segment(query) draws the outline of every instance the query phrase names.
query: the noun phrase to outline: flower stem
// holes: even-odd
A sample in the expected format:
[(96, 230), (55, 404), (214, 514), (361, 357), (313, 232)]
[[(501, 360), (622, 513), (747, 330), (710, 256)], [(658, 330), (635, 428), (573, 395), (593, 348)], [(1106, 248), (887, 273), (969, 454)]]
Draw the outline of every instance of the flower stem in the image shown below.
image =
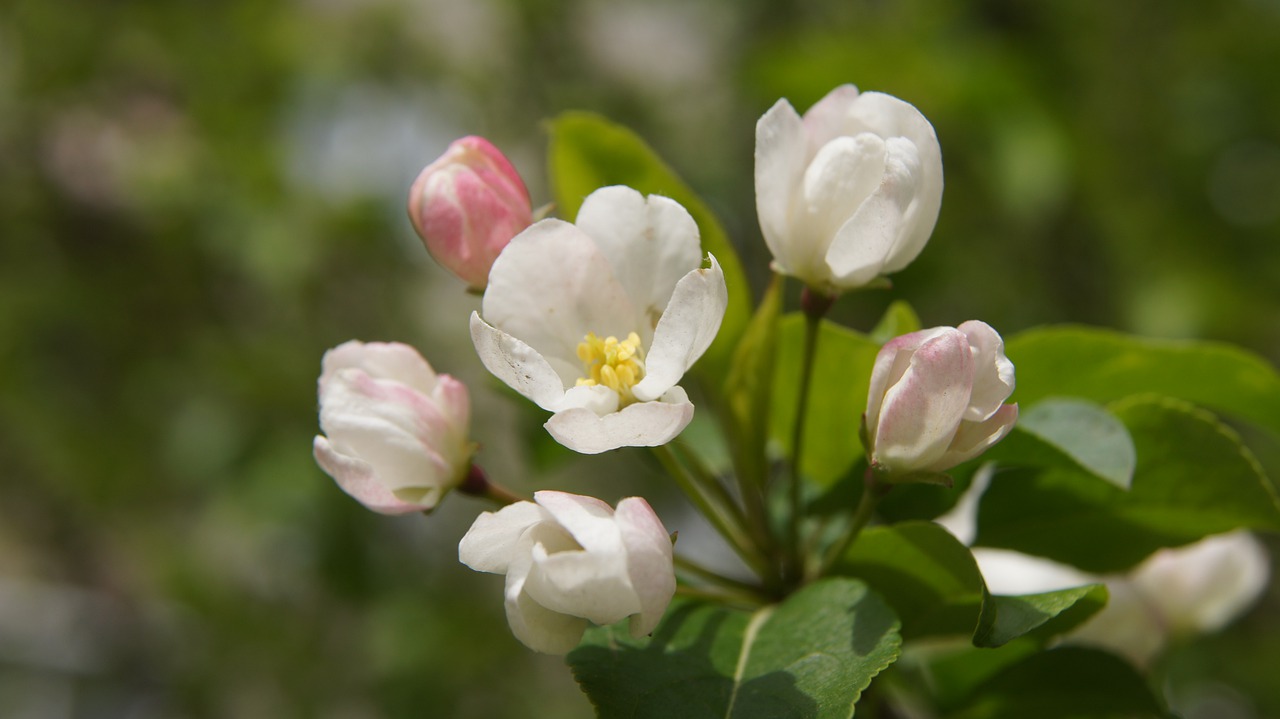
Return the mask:
[(765, 564), (743, 529), (741, 512), (731, 501), (726, 504), (725, 500), (711, 490), (702, 486), (699, 480), (680, 460), (668, 445), (653, 446), (655, 455), (666, 470), (677, 482), (684, 493), (748, 566), (764, 577)]
[(760, 586), (751, 583), (727, 577), (709, 568), (677, 553), (674, 557), (674, 563), (677, 570), (698, 579), (725, 589), (755, 593), (760, 592)]
[(473, 463), (470, 467), (467, 474), (457, 488), (460, 493), (484, 498), (503, 506), (522, 501), (532, 501), (531, 497), (523, 496), (491, 481), (483, 469), (478, 465)]
[(864, 475), (864, 490), (846, 531), (834, 544), (829, 547), (816, 573), (815, 578), (823, 576), (841, 559), (868, 523), (879, 503), (894, 485), (879, 483), (873, 470), (869, 466)]
[(801, 305), (806, 321), (796, 415), (793, 426), (791, 471), (789, 491), (790, 512), (787, 524), (788, 565), (783, 571), (789, 578), (798, 579), (803, 572), (803, 558), (801, 552), (800, 529), (802, 510), (802, 488), (803, 484), (802, 461), (808, 400), (817, 350), (817, 345), (822, 319), (835, 301), (835, 297), (816, 292), (807, 286), (802, 290)]

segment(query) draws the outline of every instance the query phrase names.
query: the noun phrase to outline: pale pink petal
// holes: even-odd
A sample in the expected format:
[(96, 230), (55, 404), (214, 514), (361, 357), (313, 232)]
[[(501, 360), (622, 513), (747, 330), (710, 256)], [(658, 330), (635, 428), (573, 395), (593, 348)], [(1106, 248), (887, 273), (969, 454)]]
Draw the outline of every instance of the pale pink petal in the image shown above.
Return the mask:
[(1161, 550), (1142, 563), (1133, 573), (1134, 582), (1153, 605), (1161, 610), (1172, 632), (1212, 632), (1224, 627), (1257, 601), (1269, 582), (1270, 561), (1262, 544), (1246, 530), (1206, 538), (1183, 548)]
[(874, 363), (870, 381), (866, 417), (873, 441), (874, 440), (885, 395), (889, 389), (898, 383), (911, 365), (911, 357), (916, 350), (926, 342), (946, 333), (950, 328), (938, 327), (901, 335), (884, 344), (878, 352)]
[(635, 397), (642, 401), (654, 400), (666, 393), (701, 356), (715, 338), (727, 307), (728, 297), (723, 271), (714, 257), (709, 255), (710, 268), (692, 270), (679, 280), (653, 335), (653, 341), (645, 360), (645, 377), (631, 389)]
[(881, 408), (874, 441), (876, 463), (898, 472), (922, 469), (933, 464), (946, 450), (968, 405), (974, 369), (967, 341), (963, 334), (953, 329), (948, 330), (924, 342), (911, 356), (910, 365), (899, 381), (890, 387)]
[(965, 419), (971, 421), (984, 421), (996, 412), (1015, 389), (1015, 375), (1013, 365), (1004, 354), (1004, 343), (999, 334), (987, 324), (980, 321), (972, 320), (961, 324), (957, 329), (965, 334), (973, 351), (975, 364), (975, 373), (973, 391)]
[(395, 380), (427, 394), (434, 390), (437, 380), (437, 376), (430, 365), (414, 348), (401, 343), (361, 342), (353, 340), (326, 351), (322, 360), (321, 386), (340, 371), (346, 369), (360, 369), (371, 377)]
[(559, 443), (580, 453), (595, 454), (625, 446), (659, 446), (675, 438), (691, 422), (694, 408), (681, 388), (672, 387), (660, 400), (632, 404), (619, 411), (602, 417), (587, 409), (576, 408), (563, 411), (552, 416), (544, 426)]
[(477, 571), (502, 574), (508, 572), (508, 566), (516, 554), (521, 538), (528, 529), (539, 522), (552, 521), (549, 512), (532, 502), (520, 501), (506, 506), (496, 512), (485, 512), (478, 516), (459, 544), (459, 562)]
[[(515, 238), (494, 263), (482, 302), (482, 314), (485, 322), (527, 345), (544, 358), (563, 360), (557, 370), (580, 365), (576, 352), (586, 333), (623, 338), (644, 325), (643, 309), (635, 306), (614, 274), (610, 263), (590, 237), (574, 225), (549, 218), (534, 224)], [(581, 374), (561, 378), (567, 386)]]
[(656, 514), (642, 497), (623, 498), (618, 504), (615, 515), (625, 545), (630, 583), (639, 598), (640, 612), (631, 618), (630, 634), (636, 638), (651, 633), (661, 619), (675, 592), (676, 584), (673, 566), (673, 549), (670, 535)]
[(961, 421), (952, 441), (942, 456), (927, 468), (933, 471), (944, 471), (963, 462), (978, 456), (1007, 435), (1015, 425), (1018, 415), (1018, 404), (1003, 405), (987, 420), (980, 422)]
[(524, 342), (490, 325), (473, 312), (470, 322), (472, 340), (482, 364), (497, 378), (544, 409), (554, 411), (562, 406), (565, 395), (565, 381), (541, 354)]
[(382, 514), (395, 515), (431, 509), (439, 499), (438, 495), (433, 497), (424, 496), (424, 503), (409, 503), (397, 498), (388, 487), (379, 481), (371, 464), (359, 458), (338, 452), (325, 436), (315, 436), (313, 443), (313, 455), (319, 466), (334, 479), (341, 489), (369, 509)]
[(665, 310), (677, 284), (685, 274), (699, 266), (701, 253), (698, 227), (685, 208), (669, 198), (653, 195), (645, 197), (630, 187), (614, 186), (597, 189), (585, 199), (575, 221), (576, 226), (592, 238), (609, 262), (614, 274), (648, 322), (630, 330), (638, 332), (646, 343), (650, 340), (654, 325)]

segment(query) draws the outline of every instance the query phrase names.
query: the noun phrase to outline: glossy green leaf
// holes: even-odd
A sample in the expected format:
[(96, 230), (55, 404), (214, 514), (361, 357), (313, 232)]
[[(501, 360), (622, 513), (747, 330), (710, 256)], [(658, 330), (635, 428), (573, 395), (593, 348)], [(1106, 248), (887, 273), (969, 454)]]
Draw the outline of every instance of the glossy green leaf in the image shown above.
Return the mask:
[(1209, 413), (1177, 400), (1148, 396), (1117, 403), (1109, 408), (1127, 426), (1136, 447), (1137, 463), (1129, 492), (1101, 481), (1080, 470), (1060, 467), (997, 472), (980, 505), (976, 544), (1007, 548), (1053, 559), (1090, 571), (1102, 573), (1128, 569), (1158, 548), (1182, 545), (1208, 535), (1240, 528), (1280, 530), (1280, 512), (1272, 486), (1238, 436)]
[(975, 688), (970, 702), (962, 710), (948, 715), (957, 719), (1067, 719), (1117, 717), (1164, 717), (1164, 710), (1143, 679), (1130, 665), (1114, 655), (1098, 650), (1076, 647), (1061, 647), (1050, 651), (1034, 653), (1004, 668), (995, 675)]
[(977, 622), (984, 592), (983, 580), (970, 551), (944, 528), (932, 522), (904, 522), (895, 525), (871, 527), (863, 531), (837, 568), (839, 572), (861, 578), (888, 601), (901, 620), (903, 636), (908, 639), (932, 635), (965, 635), (972, 632)]
[(716, 216), (658, 155), (635, 133), (596, 114), (575, 111), (563, 113), (548, 123), (550, 137), (548, 168), (559, 215), (567, 219), (575, 218), (584, 198), (599, 187), (625, 184), (645, 194), (657, 194), (674, 199), (686, 208), (698, 224), (704, 251), (715, 255), (724, 273), (729, 295), (729, 303), (719, 334), (694, 370), (713, 381), (712, 386), (718, 388), (751, 313), (751, 292), (734, 247)]
[(869, 338), (874, 342), (881, 345), (896, 337), (920, 330), (921, 326), (920, 319), (910, 304), (903, 300), (895, 300), (889, 306), (877, 324), (869, 334)]
[[(808, 407), (802, 472), (822, 487), (828, 486), (844, 475), (863, 452), (857, 432), (866, 407), (869, 379), (880, 346), (863, 335), (824, 320), (821, 324)], [(796, 312), (783, 317), (779, 329), (778, 350), (769, 435), (790, 457), (793, 426), (796, 418), (798, 385), (801, 371), (805, 325), (804, 317)]]
[(897, 659), (900, 649), (899, 623), (888, 606), (857, 579), (833, 578), (810, 584), (781, 603), (751, 613), (693, 601), (674, 604), (652, 637), (632, 640), (623, 625), (590, 629), (583, 644), (568, 656), (576, 678), (603, 719), (786, 719), (791, 718), (844, 719), (854, 714), (854, 703), (875, 676)]
[(1280, 434), (1280, 373), (1267, 361), (1238, 347), (1217, 343), (1161, 340), (1142, 338), (1096, 328), (1064, 326), (1035, 329), (1007, 338), (1006, 353), (1017, 367), (1017, 400), (1028, 405), (1051, 396), (1075, 396), (1106, 403), (1139, 393), (1154, 393), (1178, 398), (1263, 425)]
[(1131, 484), (1136, 458), (1133, 441), (1123, 423), (1103, 407), (1085, 400), (1073, 398), (1051, 398), (1039, 402), (1021, 412), (1013, 433), (985, 455), (984, 459), (1031, 466), (1069, 465), (1078, 467), (1120, 488), (1127, 489)]
[(1066, 632), (1082, 623), (1105, 606), (1109, 595), (1104, 584), (1091, 584), (1078, 587), (1028, 595), (1004, 596), (987, 594), (984, 598), (980, 618), (972, 641), (976, 647), (1001, 647), (1014, 639), (1030, 634), (1039, 638), (1047, 638)]

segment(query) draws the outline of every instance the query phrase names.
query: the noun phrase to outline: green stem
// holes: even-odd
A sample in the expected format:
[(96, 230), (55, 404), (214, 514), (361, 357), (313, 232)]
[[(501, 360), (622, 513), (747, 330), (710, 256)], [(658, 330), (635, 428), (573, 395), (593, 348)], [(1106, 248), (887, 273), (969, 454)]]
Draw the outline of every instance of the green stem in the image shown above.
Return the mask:
[(803, 476), (802, 462), (808, 402), (822, 319), (834, 302), (834, 297), (815, 292), (806, 286), (802, 291), (801, 302), (806, 321), (796, 416), (793, 424), (791, 473), (789, 491), (790, 511), (787, 524), (788, 567), (783, 571), (791, 578), (798, 579), (803, 572), (803, 559), (800, 538), (800, 525), (803, 512), (802, 499)]
[(857, 507), (844, 534), (826, 552), (814, 578), (823, 576), (843, 557), (869, 522), (878, 504), (892, 487), (892, 485), (879, 483), (873, 470), (869, 466), (864, 476), (864, 490)]
[(702, 487), (697, 479), (679, 460), (672, 449), (666, 445), (653, 447), (654, 453), (669, 475), (673, 477), (690, 500), (750, 568), (764, 577), (765, 564), (743, 530), (740, 521), (741, 514), (733, 504), (725, 505), (717, 494), (714, 501), (708, 491)]
[(520, 495), (490, 480), (484, 470), (478, 465), (473, 463), (470, 467), (467, 474), (456, 488), (461, 493), (487, 499), (499, 505), (503, 506), (522, 501), (532, 501), (531, 497)]
[(677, 554), (673, 557), (675, 568), (679, 571), (698, 579), (726, 589), (751, 593), (757, 593), (761, 590), (758, 585), (728, 577), (688, 558)]
[(741, 606), (747, 608), (756, 608), (764, 605), (767, 601), (756, 594), (722, 590), (712, 590), (684, 585), (677, 585), (676, 594), (687, 597), (706, 600), (721, 604), (728, 604)]

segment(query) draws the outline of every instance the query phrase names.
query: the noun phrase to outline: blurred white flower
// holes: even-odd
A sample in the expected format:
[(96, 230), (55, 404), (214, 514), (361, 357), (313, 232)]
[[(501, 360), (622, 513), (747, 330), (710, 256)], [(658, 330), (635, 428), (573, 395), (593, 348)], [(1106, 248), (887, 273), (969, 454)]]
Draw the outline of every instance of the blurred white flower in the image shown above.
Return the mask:
[(906, 334), (889, 341), (879, 350), (872, 373), (865, 417), (868, 451), (872, 467), (892, 479), (918, 472), (940, 473), (977, 455), (1005, 436), (1017, 421), (1017, 404), (1003, 404), (1015, 387), (1014, 367), (1004, 354), (1003, 340), (990, 326), (978, 321), (967, 321), (957, 328), (941, 327)]
[(845, 85), (834, 89), (801, 117), (785, 99), (780, 100), (757, 121), (755, 175), (758, 218), (778, 272), (796, 277), (828, 295), (863, 286), (877, 278), (904, 269), (923, 249), (935, 225), (941, 202), (943, 175), (940, 148), (932, 126), (914, 106), (892, 96), (873, 92), (859, 94), (855, 86)]
[(481, 514), (459, 544), (459, 561), (475, 570), (506, 575), (505, 602), (507, 616), (514, 635), (532, 650), (563, 655), (578, 645), (589, 621), (602, 626), (630, 617), (630, 634), (637, 638), (655, 629), (675, 592), (672, 544), (665, 527), (643, 498), (623, 498), (615, 509), (595, 498), (553, 491), (536, 492), (534, 502), (516, 502), (500, 510)]
[(678, 382), (715, 338), (728, 302), (723, 273), (713, 256), (708, 269), (702, 269), (699, 237), (695, 221), (677, 202), (658, 196), (645, 197), (627, 187), (607, 187), (597, 190), (585, 199), (575, 224), (550, 219), (537, 222), (512, 240), (492, 267), (480, 314), (472, 313), (471, 331), (476, 350), (490, 372), (544, 409), (555, 413), (544, 426), (558, 442), (579, 452), (593, 454), (624, 446), (656, 446), (672, 440), (692, 420), (693, 406)]
[(322, 373), (318, 384), (322, 435), (314, 438), (313, 451), (317, 463), (350, 495), (370, 509), (387, 515), (432, 509), (448, 490), (458, 485), (467, 474), (475, 445), (469, 440), (469, 398), (466, 386), (447, 375), (437, 375), (416, 350), (404, 344), (347, 342), (325, 353), (322, 363)]

